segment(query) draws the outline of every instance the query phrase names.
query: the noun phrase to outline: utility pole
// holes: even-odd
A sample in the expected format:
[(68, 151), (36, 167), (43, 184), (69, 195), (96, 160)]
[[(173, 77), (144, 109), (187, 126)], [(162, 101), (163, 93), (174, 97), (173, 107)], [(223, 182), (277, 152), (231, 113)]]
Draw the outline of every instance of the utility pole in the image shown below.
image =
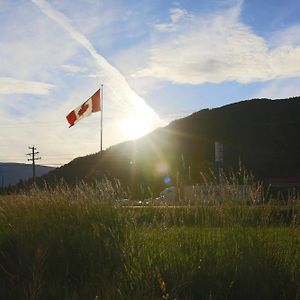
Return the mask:
[(40, 157), (36, 157), (37, 153), (38, 154), (40, 153), (36, 151), (38, 149), (33, 146), (31, 147), (27, 147), (32, 151), (29, 153), (25, 155), (27, 155), (31, 157), (27, 160), (30, 161), (32, 161), (33, 173), (32, 180), (33, 178), (33, 183), (35, 183), (35, 162), (36, 160), (40, 160), (42, 158)]

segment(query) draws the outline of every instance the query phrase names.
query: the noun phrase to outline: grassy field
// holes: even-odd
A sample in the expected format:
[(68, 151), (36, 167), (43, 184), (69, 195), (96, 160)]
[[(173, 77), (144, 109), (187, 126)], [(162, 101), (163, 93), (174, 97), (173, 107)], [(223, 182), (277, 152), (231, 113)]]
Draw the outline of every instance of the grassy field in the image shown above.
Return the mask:
[(73, 189), (62, 187), (50, 191), (44, 190), (34, 190), (29, 193), (0, 198), (0, 299), (7, 299), (182, 299), (300, 299), (300, 208), (298, 198), (293, 198), (285, 206), (275, 203), (247, 204), (243, 201), (224, 201), (220, 204), (216, 204), (211, 201), (191, 206), (153, 207), (126, 207), (116, 204), (114, 191), (107, 183), (91, 188), (84, 184)]

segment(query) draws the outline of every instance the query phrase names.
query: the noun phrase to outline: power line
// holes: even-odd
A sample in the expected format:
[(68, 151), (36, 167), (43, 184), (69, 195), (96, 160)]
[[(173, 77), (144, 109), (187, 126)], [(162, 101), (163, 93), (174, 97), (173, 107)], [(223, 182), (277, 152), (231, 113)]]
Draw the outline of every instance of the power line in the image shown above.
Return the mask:
[(19, 124), (17, 125), (21, 124), (19, 125), (28, 124), (49, 124), (58, 123), (62, 123), (62, 120), (58, 120), (49, 122), (41, 121), (22, 121), (10, 122), (0, 123), (0, 126), (10, 125), (14, 125)]
[[(67, 154), (48, 154), (47, 156), (47, 154), (42, 157), (59, 157), (57, 158), (66, 157), (71, 157), (81, 155), (77, 153), (69, 153)], [(17, 154), (15, 155), (0, 155), (0, 159), (2, 157), (25, 157), (22, 155)]]
[[(77, 154), (66, 153), (64, 154), (53, 154), (43, 155), (43, 165), (61, 166), (68, 163), (76, 158), (84, 156), (86, 154)], [(26, 164), (26, 162), (24, 162), (24, 155), (19, 155), (15, 154), (17, 155), (0, 155), (0, 162), (3, 163), (15, 163)], [(35, 161), (41, 159), (40, 157), (38, 158), (35, 156), (40, 152), (35, 152), (36, 148), (34, 147), (30, 147), (28, 148), (32, 151), (29, 153), (25, 155), (30, 155), (30, 158), (27, 160), (33, 162), (33, 152), (32, 154), (33, 149), (31, 148), (34, 148), (35, 155), (34, 159)]]
[[(24, 125), (36, 126), (38, 123), (39, 127), (62, 127), (68, 129), (67, 124), (65, 120), (61, 119), (60, 121), (43, 122), (35, 121), (22, 121), (12, 122), (0, 123), (0, 127), (3, 128), (15, 128), (24, 127)], [(98, 123), (98, 120), (90, 120), (90, 123)], [(106, 117), (106, 119), (108, 119), (110, 120), (114, 118)]]

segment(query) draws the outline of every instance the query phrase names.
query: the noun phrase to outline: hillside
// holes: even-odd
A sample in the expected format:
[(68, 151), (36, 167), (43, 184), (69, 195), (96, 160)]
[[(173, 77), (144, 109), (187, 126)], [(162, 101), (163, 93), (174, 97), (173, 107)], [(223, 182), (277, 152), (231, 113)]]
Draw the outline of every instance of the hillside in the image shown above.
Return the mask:
[[(135, 141), (130, 141), (110, 147), (100, 157), (99, 153), (76, 159), (68, 164), (49, 173), (42, 179), (52, 183), (62, 178), (69, 183), (74, 183), (80, 180), (93, 180), (105, 176), (119, 179), (124, 185), (129, 186), (134, 190), (143, 190), (146, 195), (148, 185), (155, 193), (165, 185), (164, 178), (168, 176), (173, 184), (179, 180), (187, 182), (199, 182), (201, 178), (200, 172), (214, 167), (214, 141), (221, 141), (224, 145), (224, 170), (236, 170), (240, 162), (258, 178), (263, 179), (274, 177), (300, 176), (300, 142), (298, 138), (300, 127), (300, 97), (276, 100), (262, 99), (255, 99), (240, 102), (213, 109), (204, 109), (184, 118), (171, 122), (168, 126), (159, 129)], [(164, 171), (161, 162), (168, 163), (169, 169)]]
[[(0, 187), (8, 187), (6, 186), (17, 184), (20, 180), (24, 181), (30, 179), (32, 176), (32, 165), (30, 164), (12, 163), (0, 163)], [(42, 176), (55, 168), (52, 167), (38, 165), (36, 165), (36, 176)]]

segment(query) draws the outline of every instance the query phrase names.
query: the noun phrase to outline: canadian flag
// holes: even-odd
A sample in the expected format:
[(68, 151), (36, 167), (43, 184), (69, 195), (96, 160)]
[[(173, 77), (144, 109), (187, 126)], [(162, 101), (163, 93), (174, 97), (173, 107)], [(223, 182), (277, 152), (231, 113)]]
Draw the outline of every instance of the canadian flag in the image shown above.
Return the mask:
[(69, 127), (71, 127), (83, 118), (88, 116), (92, 113), (97, 112), (101, 110), (100, 103), (100, 89), (99, 89), (87, 100), (81, 105), (69, 113), (66, 117), (66, 118), (70, 125)]

